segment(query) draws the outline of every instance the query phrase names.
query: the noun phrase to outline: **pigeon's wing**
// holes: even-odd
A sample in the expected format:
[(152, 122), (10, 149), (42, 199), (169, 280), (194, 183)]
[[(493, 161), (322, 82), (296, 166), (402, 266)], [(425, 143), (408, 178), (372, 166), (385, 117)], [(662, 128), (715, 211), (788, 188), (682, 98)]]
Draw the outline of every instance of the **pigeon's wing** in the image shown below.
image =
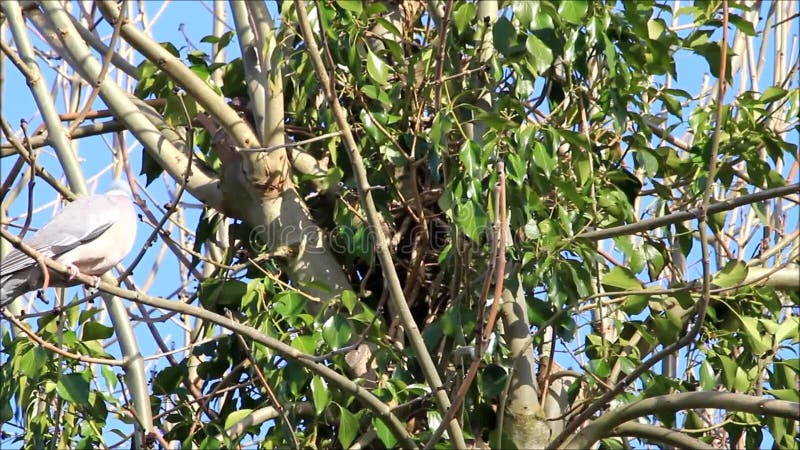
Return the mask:
[[(77, 269), (84, 274), (99, 276), (109, 270), (127, 255), (134, 243), (138, 220), (126, 186), (118, 183), (107, 194), (82, 197), (67, 205), (25, 243), (40, 253)], [(43, 287), (46, 273), (36, 266), (36, 261), (18, 250), (14, 250), (0, 261), (0, 307), (10, 300), (27, 292)], [(70, 286), (70, 280), (51, 279), (51, 285)]]
[[(103, 195), (94, 195), (80, 198), (67, 205), (25, 243), (44, 255), (54, 258), (100, 236), (114, 224), (117, 208), (111, 196)], [(22, 252), (15, 249), (5, 257), (0, 265), (0, 276), (16, 272), (35, 264), (35, 260)]]

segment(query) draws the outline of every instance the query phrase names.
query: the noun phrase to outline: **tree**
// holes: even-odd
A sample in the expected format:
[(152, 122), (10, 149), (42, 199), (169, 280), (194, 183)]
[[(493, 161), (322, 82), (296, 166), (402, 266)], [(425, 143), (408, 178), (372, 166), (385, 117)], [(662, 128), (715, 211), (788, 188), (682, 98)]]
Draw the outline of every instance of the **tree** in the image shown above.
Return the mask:
[[(106, 277), (96, 293), (45, 291), (42, 300), (16, 301), (3, 310), (0, 418), (5, 439), (35, 448), (105, 446), (132, 441), (136, 447), (231, 447), (248, 441), (269, 447), (401, 447), (584, 448), (654, 444), (685, 448), (799, 446), (798, 334), (798, 60), (788, 44), (798, 25), (794, 2), (623, 2), (358, 1), (214, 2), (212, 28), (200, 42), (158, 43), (147, 3), (100, 1), (91, 3), (1, 2), (3, 77), (24, 77), (42, 118), (41, 132), (17, 134), (6, 118), (13, 105), (3, 104), (2, 237), (13, 246), (19, 242), (10, 225), (25, 230), (31, 226), (33, 181), (42, 181), (65, 199), (87, 193), (87, 178), (75, 151), (81, 139), (108, 134), (116, 173), (126, 173), (137, 195), (146, 242), (115, 277)], [(52, 146), (66, 184), (36, 158), (44, 145)], [(142, 258), (154, 261), (151, 273), (143, 277)], [(143, 356), (157, 360), (148, 377)]]

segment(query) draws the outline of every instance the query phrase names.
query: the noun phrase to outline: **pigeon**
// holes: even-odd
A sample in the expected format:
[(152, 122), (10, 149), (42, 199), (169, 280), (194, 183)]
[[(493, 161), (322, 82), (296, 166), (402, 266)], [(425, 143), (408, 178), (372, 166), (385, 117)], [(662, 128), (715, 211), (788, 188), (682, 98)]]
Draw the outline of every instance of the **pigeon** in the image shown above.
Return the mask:
[(81, 197), (68, 204), (34, 234), (23, 242), (45, 256), (58, 261), (70, 268), (69, 276), (50, 271), (47, 276), (35, 260), (19, 250), (13, 249), (0, 260), (0, 307), (21, 295), (34, 290), (45, 289), (49, 286), (66, 287), (80, 284), (75, 278), (78, 273), (98, 277), (119, 263), (131, 250), (135, 240), (138, 218), (131, 200), (129, 186), (117, 178), (106, 193)]

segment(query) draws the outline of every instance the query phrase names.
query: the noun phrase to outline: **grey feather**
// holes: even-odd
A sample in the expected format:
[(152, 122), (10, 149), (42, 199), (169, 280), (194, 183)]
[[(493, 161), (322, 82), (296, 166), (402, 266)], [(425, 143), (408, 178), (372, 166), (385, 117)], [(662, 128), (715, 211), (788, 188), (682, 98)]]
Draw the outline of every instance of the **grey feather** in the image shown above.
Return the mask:
[[(100, 275), (118, 263), (131, 249), (135, 236), (137, 217), (127, 190), (117, 185), (105, 194), (82, 197), (67, 205), (46, 224), (25, 242), (43, 255), (69, 265), (75, 265), (81, 272), (91, 275)], [(0, 263), (0, 305), (26, 292), (42, 287), (44, 278), (42, 270), (35, 260), (17, 249), (13, 249)], [(65, 286), (77, 284), (58, 274), (50, 272), (51, 286)]]

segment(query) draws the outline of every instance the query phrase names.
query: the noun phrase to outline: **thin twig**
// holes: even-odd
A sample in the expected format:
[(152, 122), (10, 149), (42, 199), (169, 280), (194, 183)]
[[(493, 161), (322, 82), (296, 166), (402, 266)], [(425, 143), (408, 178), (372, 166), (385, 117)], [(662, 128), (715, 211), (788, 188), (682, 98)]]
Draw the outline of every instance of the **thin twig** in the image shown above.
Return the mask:
[(74, 360), (89, 364), (98, 364), (110, 366), (123, 366), (127, 363), (123, 360), (102, 358), (98, 358), (77, 354), (67, 351), (48, 342), (39, 336), (32, 330), (28, 328), (27, 324), (16, 318), (13, 313), (4, 308), (0, 310), (0, 317), (7, 319), (26, 335), (33, 341), (44, 349)]

